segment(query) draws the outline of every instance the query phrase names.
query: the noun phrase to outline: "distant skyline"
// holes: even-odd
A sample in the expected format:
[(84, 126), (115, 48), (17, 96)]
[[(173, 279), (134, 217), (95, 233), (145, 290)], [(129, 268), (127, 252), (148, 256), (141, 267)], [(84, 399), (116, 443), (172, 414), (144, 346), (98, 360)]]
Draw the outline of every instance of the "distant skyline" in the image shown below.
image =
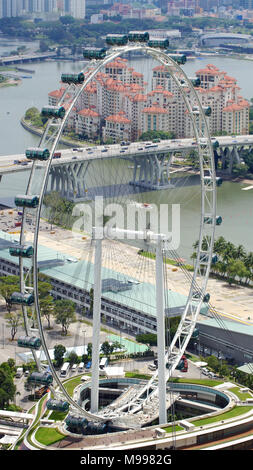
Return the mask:
[(0, 0), (0, 18), (9, 17), (15, 17), (20, 16), (25, 14), (38, 13), (38, 14), (45, 13), (58, 13), (59, 15), (63, 15), (68, 14), (72, 16), (77, 19), (81, 19), (85, 18), (86, 4), (86, 0)]

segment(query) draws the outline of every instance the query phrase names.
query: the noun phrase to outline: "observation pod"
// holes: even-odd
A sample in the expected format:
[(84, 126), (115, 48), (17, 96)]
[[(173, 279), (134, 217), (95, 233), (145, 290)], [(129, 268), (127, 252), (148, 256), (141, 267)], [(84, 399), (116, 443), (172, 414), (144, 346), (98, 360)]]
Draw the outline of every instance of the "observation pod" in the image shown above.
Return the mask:
[(192, 339), (197, 338), (199, 337), (199, 329), (198, 328), (194, 328), (191, 338), (194, 338)]
[(117, 45), (122, 46), (127, 44), (128, 42), (128, 36), (123, 34), (107, 34), (106, 39), (106, 43), (109, 45), (113, 45), (111, 46)]
[(105, 58), (107, 49), (105, 48), (100, 48), (102, 49), (96, 48), (92, 48), (94, 49), (84, 49), (83, 52), (83, 56), (84, 58), (89, 60), (96, 59), (96, 60), (103, 59)]
[(106, 432), (107, 425), (106, 423), (102, 423), (94, 422), (89, 421), (87, 425), (87, 430), (89, 434), (101, 434), (105, 432)]
[(201, 84), (200, 78), (198, 77), (194, 78), (196, 77), (192, 78), (189, 78), (189, 79), (194, 87), (199, 87)]
[(178, 64), (184, 65), (185, 64), (187, 60), (186, 55), (182, 54), (168, 54), (168, 56)]
[[(210, 177), (206, 176), (204, 176), (204, 184), (208, 186), (209, 185), (210, 185), (212, 181)], [(216, 186), (221, 186), (222, 182), (223, 182), (222, 178), (218, 177), (216, 177)]]
[(165, 38), (166, 39), (149, 39), (148, 43), (146, 44), (150, 47), (163, 49), (167, 49), (169, 46), (169, 39)]
[(62, 106), (45, 106), (47, 107), (43, 107), (41, 113), (43, 117), (52, 118), (63, 119), (65, 115), (65, 108)]
[(149, 39), (149, 34), (148, 32), (136, 31), (130, 31), (128, 34), (128, 40), (131, 42), (147, 42)]
[(61, 76), (61, 80), (63, 83), (67, 83), (69, 84), (73, 83), (76, 84), (80, 84), (84, 82), (84, 77), (85, 79), (84, 73), (81, 72), (77, 74), (65, 73), (64, 72)]
[[(202, 295), (201, 292), (193, 292), (193, 297), (192, 295), (193, 300), (196, 299), (200, 299)], [(210, 294), (208, 293), (206, 293), (203, 298), (203, 302), (207, 302), (205, 303), (209, 302), (210, 298)], [(194, 335), (194, 332), (193, 333)]]
[(9, 248), (9, 252), (11, 256), (15, 256), (25, 258), (31, 258), (33, 255), (34, 251), (32, 246), (17, 245)]
[(33, 372), (28, 378), (28, 383), (31, 384), (37, 384), (48, 385), (52, 384), (53, 380), (53, 377), (50, 373), (46, 372), (42, 373), (40, 372)]
[(49, 399), (46, 404), (48, 410), (51, 410), (62, 411), (62, 412), (70, 410), (69, 409), (69, 403), (66, 401), (53, 399)]
[(29, 306), (33, 304), (34, 302), (34, 297), (33, 293), (25, 293), (25, 294), (18, 292), (14, 292), (11, 296), (10, 302), (12, 303), (10, 304), (16, 304)]
[(41, 344), (41, 339), (37, 337), (22, 336), (18, 338), (18, 342), (17, 343), (19, 347), (27, 347), (29, 348), (38, 350), (40, 348)]
[(15, 197), (15, 205), (19, 207), (35, 208), (38, 207), (39, 201), (39, 196), (20, 195), (19, 195)]
[(217, 149), (219, 146), (219, 142), (216, 140), (217, 141), (213, 142), (213, 149)]
[(34, 160), (39, 160), (46, 161), (50, 157), (50, 153), (48, 149), (34, 148), (28, 148), (25, 154), (27, 159)]
[(68, 415), (66, 419), (65, 420), (67, 427), (72, 431), (82, 432), (86, 429), (88, 422), (86, 418), (76, 416), (72, 415)]
[[(212, 217), (210, 217), (206, 216), (205, 218), (204, 216), (204, 223), (208, 224), (212, 224), (213, 221)], [(215, 223), (215, 225), (221, 225), (222, 221), (222, 217), (220, 216), (216, 216)]]
[(210, 116), (212, 112), (211, 107), (209, 106), (207, 107), (203, 107), (204, 114), (207, 116)]
[[(201, 264), (206, 263), (209, 261), (209, 255), (205, 253), (201, 254), (200, 255), (200, 262)], [(218, 258), (216, 254), (215, 256), (212, 257), (211, 263), (214, 264), (218, 262)]]

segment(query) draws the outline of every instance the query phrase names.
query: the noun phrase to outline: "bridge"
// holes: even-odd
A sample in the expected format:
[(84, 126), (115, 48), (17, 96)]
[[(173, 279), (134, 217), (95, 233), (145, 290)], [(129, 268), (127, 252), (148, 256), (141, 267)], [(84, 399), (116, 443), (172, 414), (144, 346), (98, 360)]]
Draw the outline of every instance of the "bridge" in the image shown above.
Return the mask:
[[(83, 147), (61, 150), (61, 158), (52, 159), (52, 166), (50, 172), (51, 177), (49, 183), (48, 191), (58, 191), (62, 196), (76, 201), (92, 197), (90, 189), (88, 194), (86, 179), (88, 168), (93, 161), (111, 159), (121, 159), (130, 161), (128, 168), (132, 171), (126, 184), (146, 190), (158, 190), (173, 187), (170, 176), (183, 167), (176, 168), (176, 159), (181, 156), (183, 158), (193, 150), (197, 150), (197, 144), (195, 139), (186, 139), (164, 140), (157, 143), (149, 142), (135, 142), (125, 146), (118, 144), (107, 146), (102, 145), (90, 147)], [(215, 158), (221, 160), (221, 168), (224, 173), (231, 174), (233, 165), (241, 163), (243, 150), (253, 148), (253, 135), (242, 135), (238, 136), (224, 136), (211, 139), (219, 142), (219, 146), (215, 151)], [(4, 175), (29, 170), (33, 164), (22, 154), (14, 155), (0, 156), (0, 178)], [(36, 162), (37, 167), (44, 166), (45, 162)], [(185, 171), (190, 170), (186, 163)]]
[(49, 58), (52, 58), (56, 56), (55, 52), (47, 52), (45, 53), (31, 54), (15, 55), (3, 57), (0, 57), (0, 66), (4, 66), (9, 65), (21, 63), (28, 63), (45, 60)]

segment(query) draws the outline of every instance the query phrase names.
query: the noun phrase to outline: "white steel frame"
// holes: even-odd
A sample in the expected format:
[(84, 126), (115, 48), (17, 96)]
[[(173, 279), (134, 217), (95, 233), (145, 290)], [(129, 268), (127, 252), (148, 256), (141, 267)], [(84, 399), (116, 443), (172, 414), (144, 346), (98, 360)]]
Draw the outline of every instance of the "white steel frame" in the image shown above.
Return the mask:
[[(33, 239), (34, 254), (32, 259), (33, 281), (33, 286), (38, 327), (43, 349), (49, 366), (56, 383), (70, 404), (89, 419), (100, 421), (108, 420), (108, 414), (105, 419), (101, 414), (97, 414), (98, 405), (97, 398), (92, 399), (91, 411), (87, 412), (69, 396), (54, 369), (46, 344), (42, 326), (38, 295), (38, 267), (37, 262), (39, 227), (43, 198), (45, 193), (53, 156), (63, 131), (65, 123), (77, 100), (87, 85), (106, 64), (123, 54), (132, 51), (141, 51), (150, 55), (164, 65), (178, 86), (181, 92), (192, 123), (198, 149), (200, 172), (201, 196), (201, 215), (199, 233), (199, 242), (194, 272), (185, 308), (176, 334), (165, 357), (162, 333), (164, 322), (164, 313), (162, 281), (162, 257), (163, 249), (161, 239), (157, 244), (156, 252), (158, 261), (156, 266), (157, 286), (157, 291), (158, 352), (158, 369), (147, 384), (133, 401), (117, 410), (118, 417), (126, 411), (133, 413), (141, 408), (143, 404), (159, 394), (161, 401), (159, 416), (160, 423), (166, 422), (166, 383), (171, 376), (185, 350), (193, 332), (202, 304), (206, 289), (211, 262), (216, 220), (216, 178), (212, 145), (206, 117), (195, 89), (185, 73), (179, 65), (163, 51), (151, 48), (143, 44), (129, 44), (122, 47), (115, 47), (108, 51), (105, 59), (90, 62), (88, 67), (93, 66), (93, 70), (86, 71), (86, 77), (79, 89), (65, 114), (63, 120), (50, 119), (40, 142), (39, 147), (47, 146), (51, 142), (50, 158), (45, 164), (39, 163), (39, 167), (44, 170), (41, 186), (37, 192), (40, 196), (38, 209), (33, 209), (36, 218), (35, 229)], [(94, 327), (93, 342), (94, 354), (92, 367), (98, 368), (99, 347), (97, 330), (100, 321), (96, 315)], [(21, 292), (25, 292), (30, 288), (26, 284), (27, 275), (24, 270), (22, 257), (20, 260), (20, 284)], [(32, 167), (26, 194), (32, 194), (32, 187), (35, 177), (36, 161), (34, 161)], [(20, 245), (25, 243), (25, 220), (28, 209), (24, 208), (20, 238)], [(95, 301), (97, 314), (100, 308), (99, 298), (101, 297), (101, 278), (96, 289)], [(190, 89), (195, 101), (194, 105), (198, 107), (198, 113), (192, 111), (192, 105), (185, 90), (186, 87)], [(101, 251), (101, 239), (100, 243), (96, 241), (98, 253), (95, 264), (98, 273), (101, 268), (99, 258)], [(204, 238), (207, 244), (205, 252), (207, 259), (206, 263), (201, 262), (200, 255), (203, 254), (202, 245)], [(23, 311), (26, 334), (30, 334), (25, 307)], [(198, 299), (193, 298), (197, 278), (200, 295)], [(93, 388), (98, 389), (98, 374), (94, 374), (93, 383)], [(59, 105), (63, 103), (65, 96), (74, 85), (68, 85)], [(207, 216), (212, 219), (212, 224), (205, 224), (203, 219)], [(33, 352), (37, 365), (41, 370), (41, 365)], [(140, 404), (140, 399), (143, 395), (147, 397)], [(169, 362), (169, 368), (165, 368), (165, 362)], [(204, 176), (209, 176), (208, 182)], [(152, 387), (153, 392), (149, 393)]]

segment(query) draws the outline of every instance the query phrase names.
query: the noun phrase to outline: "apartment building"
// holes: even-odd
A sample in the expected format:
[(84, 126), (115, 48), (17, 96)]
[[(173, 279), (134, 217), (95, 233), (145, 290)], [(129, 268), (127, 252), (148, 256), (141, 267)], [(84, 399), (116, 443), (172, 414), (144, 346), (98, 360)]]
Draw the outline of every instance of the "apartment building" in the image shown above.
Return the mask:
[(124, 111), (120, 111), (118, 114), (112, 115), (105, 118), (105, 125), (103, 128), (103, 137), (104, 141), (112, 140), (115, 143), (122, 141), (129, 141), (131, 138), (131, 122), (125, 115)]
[[(105, 139), (111, 138), (116, 142), (120, 140), (137, 140), (141, 134), (150, 130), (162, 130), (166, 132), (171, 132), (178, 138), (192, 137), (194, 134), (191, 116), (187, 108), (184, 96), (186, 97), (193, 107), (198, 105), (195, 95), (189, 87), (185, 86), (183, 96), (175, 81), (163, 64), (152, 69), (151, 90), (147, 92), (147, 84), (142, 73), (137, 72), (128, 65), (127, 59), (117, 58), (104, 67), (85, 88), (76, 103), (76, 115), (72, 120), (74, 128), (79, 134), (95, 135), (104, 126), (102, 133)], [(211, 135), (217, 135), (221, 133), (235, 134), (247, 134), (249, 126), (249, 103), (240, 94), (240, 88), (237, 84), (236, 79), (219, 70), (216, 66), (209, 64), (204, 68), (197, 71), (196, 76), (200, 78), (201, 85), (196, 89), (200, 101), (203, 107), (210, 107), (212, 111), (211, 115), (206, 119)], [(62, 87), (59, 89), (49, 93), (49, 104), (56, 105), (62, 97), (66, 88)], [(201, 127), (203, 123), (196, 113), (195, 118), (197, 126)], [(66, 95), (65, 101), (71, 101), (72, 97)]]

